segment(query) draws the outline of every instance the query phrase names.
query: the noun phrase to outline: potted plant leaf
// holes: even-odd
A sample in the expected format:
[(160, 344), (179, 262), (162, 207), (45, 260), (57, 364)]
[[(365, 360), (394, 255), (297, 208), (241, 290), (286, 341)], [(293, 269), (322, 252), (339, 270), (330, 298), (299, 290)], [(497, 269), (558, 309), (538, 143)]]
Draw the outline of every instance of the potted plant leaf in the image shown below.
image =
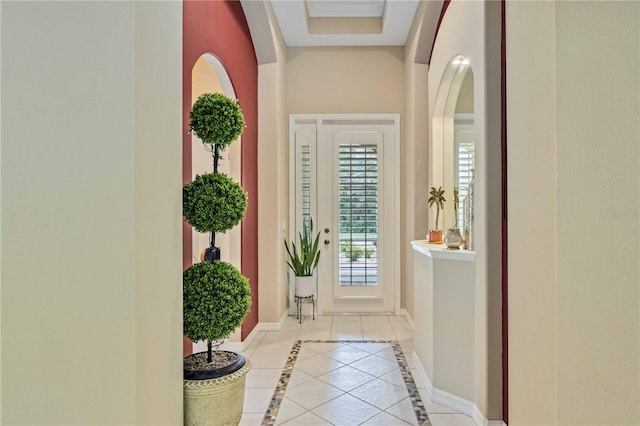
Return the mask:
[(435, 230), (429, 230), (429, 242), (436, 243), (442, 243), (442, 230), (439, 229), (439, 224), (440, 210), (444, 208), (444, 202), (447, 200), (443, 197), (445, 192), (440, 186), (437, 190), (435, 187), (431, 187), (430, 193), (430, 197), (428, 199), (428, 203), (429, 207), (433, 207), (435, 205), (436, 209)]
[(316, 234), (315, 239), (312, 239), (313, 233), (313, 221), (311, 218), (308, 226), (303, 226), (303, 231), (299, 233), (299, 249), (293, 241), (290, 248), (286, 240), (284, 241), (286, 250), (290, 260), (286, 261), (295, 276), (295, 295), (299, 297), (308, 297), (315, 294), (316, 283), (314, 273), (320, 258), (319, 243), (320, 231)]
[(234, 265), (220, 260), (220, 249), (215, 246), (216, 233), (225, 232), (238, 224), (245, 215), (248, 197), (238, 182), (217, 171), (221, 152), (243, 132), (244, 118), (237, 102), (219, 93), (201, 95), (194, 104), (190, 114), (192, 130), (213, 154), (213, 172), (198, 176), (183, 188), (183, 213), (185, 220), (199, 232), (211, 233), (210, 244), (205, 251), (204, 260), (186, 269), (183, 274), (183, 321), (184, 335), (194, 341), (207, 341), (207, 351), (194, 354), (184, 358), (184, 425), (238, 425), (242, 414), (246, 375), (252, 365), (249, 360), (237, 353), (217, 349), (227, 336), (240, 326), (247, 314), (251, 303), (251, 294), (248, 281)]
[(448, 229), (446, 235), (443, 240), (448, 249), (454, 250), (458, 250), (463, 243), (463, 239), (458, 226), (458, 220), (459, 198), (459, 191), (458, 187), (454, 187), (454, 197), (453, 201), (454, 205), (454, 226)]

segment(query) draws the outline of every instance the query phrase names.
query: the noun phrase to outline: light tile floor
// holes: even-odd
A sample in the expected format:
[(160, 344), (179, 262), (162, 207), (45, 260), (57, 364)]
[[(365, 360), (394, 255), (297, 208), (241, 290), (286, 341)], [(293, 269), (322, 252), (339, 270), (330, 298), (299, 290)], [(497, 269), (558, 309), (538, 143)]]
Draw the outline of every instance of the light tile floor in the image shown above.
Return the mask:
[[(290, 426), (297, 425), (383, 425), (387, 426), (416, 425), (417, 419), (393, 350), (389, 343), (327, 343), (305, 342), (301, 346), (275, 421), (276, 425)], [(243, 417), (240, 424), (244, 426), (257, 426), (261, 424), (293, 346), (299, 340), (398, 340), (431, 422), (435, 426), (475, 426), (471, 418), (430, 401), (411, 360), (413, 348), (413, 330), (403, 316), (316, 316), (315, 321), (305, 315), (302, 325), (293, 317), (288, 317), (280, 331), (260, 331), (244, 353), (254, 364), (247, 377)]]

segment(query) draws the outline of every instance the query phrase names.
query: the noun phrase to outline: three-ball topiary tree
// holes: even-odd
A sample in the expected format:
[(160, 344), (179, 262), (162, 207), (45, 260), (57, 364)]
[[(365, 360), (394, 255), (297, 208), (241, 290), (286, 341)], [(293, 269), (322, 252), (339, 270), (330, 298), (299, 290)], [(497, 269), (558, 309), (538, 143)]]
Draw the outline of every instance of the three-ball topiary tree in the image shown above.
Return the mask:
[[(240, 326), (250, 308), (251, 296), (248, 281), (235, 266), (220, 260), (220, 249), (214, 246), (216, 233), (226, 232), (238, 224), (244, 217), (247, 205), (247, 196), (240, 184), (217, 170), (220, 153), (242, 133), (244, 126), (244, 117), (237, 102), (220, 93), (200, 95), (194, 104), (190, 116), (190, 128), (213, 154), (213, 172), (199, 176), (183, 187), (183, 212), (185, 220), (199, 232), (211, 233), (210, 244), (205, 253), (205, 260), (186, 269), (183, 274), (183, 314), (184, 334), (193, 341), (207, 341), (206, 362), (192, 357), (204, 354), (195, 354), (185, 359), (185, 377), (190, 370), (213, 370), (220, 366), (213, 360), (213, 343), (222, 340)], [(216, 373), (212, 373), (212, 377), (217, 377)]]

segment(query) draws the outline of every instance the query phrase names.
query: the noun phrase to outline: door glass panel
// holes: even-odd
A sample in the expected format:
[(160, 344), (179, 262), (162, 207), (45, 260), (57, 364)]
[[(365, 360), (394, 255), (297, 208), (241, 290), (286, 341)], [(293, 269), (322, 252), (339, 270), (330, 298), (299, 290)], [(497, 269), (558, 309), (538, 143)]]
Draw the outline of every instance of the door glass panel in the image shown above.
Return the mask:
[(310, 223), (311, 215), (311, 150), (309, 145), (302, 145), (300, 155), (300, 199), (301, 205), (300, 207), (302, 228), (308, 228)]
[[(472, 177), (471, 169), (474, 167), (475, 145), (474, 141), (475, 135), (475, 131), (457, 130), (456, 129), (454, 139), (456, 151), (454, 159), (454, 177), (458, 177), (454, 184), (459, 190), (459, 197), (461, 203), (467, 195), (467, 189)], [(458, 218), (458, 223), (462, 225), (462, 209), (459, 209)]]
[(339, 144), (338, 171), (339, 193), (339, 286), (377, 286), (379, 281), (378, 272), (378, 266), (379, 260), (377, 247), (378, 241), (378, 192), (379, 177), (377, 144)]

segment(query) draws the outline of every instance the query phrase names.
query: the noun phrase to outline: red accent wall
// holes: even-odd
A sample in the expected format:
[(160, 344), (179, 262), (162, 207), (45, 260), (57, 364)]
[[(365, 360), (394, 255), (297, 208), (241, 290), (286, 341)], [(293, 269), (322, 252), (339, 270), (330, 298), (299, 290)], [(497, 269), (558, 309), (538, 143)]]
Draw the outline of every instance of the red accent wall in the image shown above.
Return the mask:
[[(249, 280), (252, 292), (252, 305), (249, 313), (242, 326), (242, 339), (244, 340), (258, 323), (258, 257), (257, 240), (258, 236), (257, 185), (258, 65), (249, 30), (243, 10), (239, 1), (200, 0), (184, 0), (183, 5), (183, 183), (190, 182), (192, 173), (191, 164), (192, 141), (189, 132), (189, 113), (191, 106), (192, 69), (199, 57), (206, 53), (214, 54), (224, 66), (230, 78), (244, 115), (247, 124), (241, 140), (241, 183), (248, 196), (248, 204), (246, 216), (241, 225), (242, 257), (241, 271)], [(191, 265), (191, 228), (186, 222), (183, 226), (183, 265), (185, 269)]]

